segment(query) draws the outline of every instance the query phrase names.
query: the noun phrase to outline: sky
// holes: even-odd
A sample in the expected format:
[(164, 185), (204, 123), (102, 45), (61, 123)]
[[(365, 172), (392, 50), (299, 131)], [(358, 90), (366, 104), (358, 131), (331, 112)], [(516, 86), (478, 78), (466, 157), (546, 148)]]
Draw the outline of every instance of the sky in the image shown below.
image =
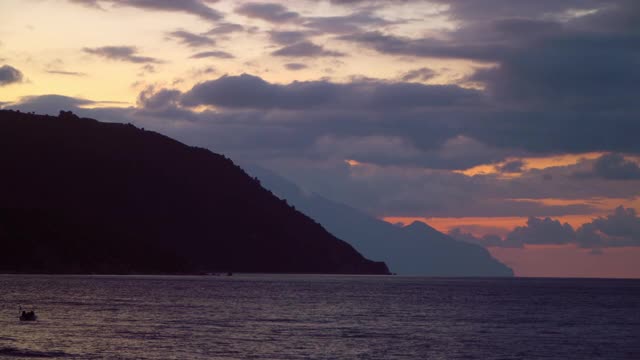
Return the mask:
[(522, 276), (595, 277), (640, 277), (640, 100), (640, 3), (634, 0), (432, 0), (213, 1), (209, 0), (1, 0), (0, 5), (0, 107), (55, 114), (63, 109), (104, 121), (128, 122), (231, 157), (240, 164), (257, 163), (318, 194), (363, 210), (388, 222), (405, 224), (420, 219), (458, 239), (480, 244)]

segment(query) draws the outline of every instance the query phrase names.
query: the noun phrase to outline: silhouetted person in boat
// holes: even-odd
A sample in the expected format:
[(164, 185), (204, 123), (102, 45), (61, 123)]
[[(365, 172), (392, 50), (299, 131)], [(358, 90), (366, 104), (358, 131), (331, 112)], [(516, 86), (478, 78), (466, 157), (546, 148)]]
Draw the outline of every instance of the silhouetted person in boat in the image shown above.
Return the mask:
[(25, 312), (24, 309), (21, 314), (20, 319), (22, 321), (34, 321), (36, 320), (36, 316), (34, 311)]

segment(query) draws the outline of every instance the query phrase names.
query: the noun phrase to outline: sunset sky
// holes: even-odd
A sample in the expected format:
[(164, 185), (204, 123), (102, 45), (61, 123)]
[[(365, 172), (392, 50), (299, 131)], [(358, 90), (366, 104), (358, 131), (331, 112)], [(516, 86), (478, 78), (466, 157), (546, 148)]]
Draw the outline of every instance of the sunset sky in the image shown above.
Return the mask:
[(363, 210), (389, 222), (406, 224), (419, 219), (459, 239), (481, 244), (522, 276), (640, 277), (640, 70), (640, 2), (633, 0), (444, 0), (422, 1), (342, 0), (266, 2), (213, 0), (1, 0), (0, 5), (0, 107), (55, 114), (62, 108), (104, 121), (128, 122), (228, 156), (241, 164), (257, 163), (318, 194)]

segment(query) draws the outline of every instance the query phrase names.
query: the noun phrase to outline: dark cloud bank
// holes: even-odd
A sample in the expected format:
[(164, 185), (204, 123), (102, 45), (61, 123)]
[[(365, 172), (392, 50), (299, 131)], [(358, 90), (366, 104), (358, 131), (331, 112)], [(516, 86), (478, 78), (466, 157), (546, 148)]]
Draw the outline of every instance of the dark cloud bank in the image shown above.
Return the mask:
[[(637, 25), (640, 18), (640, 7), (634, 1), (584, 2), (564, 1), (550, 2), (452, 1), (449, 16), (461, 21), (462, 27), (448, 34), (448, 41), (437, 38), (409, 38), (378, 32), (362, 32), (342, 36), (343, 40), (357, 44), (383, 54), (430, 58), (446, 58), (472, 60), (495, 65), (477, 71), (470, 79), (484, 84), (493, 103), (503, 110), (478, 115), (479, 120), (468, 126), (479, 126), (474, 135), (479, 140), (503, 147), (522, 147), (533, 152), (640, 151), (631, 134), (639, 133), (638, 106), (633, 99), (638, 98), (640, 91), (637, 85), (640, 75), (637, 69), (640, 64), (640, 33)], [(591, 14), (570, 18), (568, 14), (577, 10), (594, 10)]]
[(226, 108), (257, 109), (281, 109), (285, 110), (308, 109), (358, 109), (363, 110), (374, 108), (389, 111), (397, 109), (463, 105), (477, 101), (480, 96), (479, 92), (450, 85), (436, 85), (428, 86), (420, 84), (375, 82), (354, 82), (343, 84), (320, 81), (295, 82), (285, 85), (273, 84), (255, 76), (245, 74), (238, 76), (225, 76), (215, 80), (200, 83), (184, 94), (181, 103), (186, 106), (208, 105)]

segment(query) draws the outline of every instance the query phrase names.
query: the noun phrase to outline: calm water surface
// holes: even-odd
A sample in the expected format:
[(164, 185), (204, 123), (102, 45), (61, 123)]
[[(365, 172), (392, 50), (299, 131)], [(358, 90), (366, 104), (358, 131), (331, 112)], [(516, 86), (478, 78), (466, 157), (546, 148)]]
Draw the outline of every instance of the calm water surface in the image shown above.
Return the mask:
[[(230, 277), (77, 276), (26, 276), (0, 275), (0, 358), (15, 359), (43, 358), (116, 359), (640, 359), (640, 280), (513, 279), (443, 279), (400, 277), (294, 276), (239, 275)], [(35, 307), (39, 320), (33, 323), (18, 321), (19, 305)]]

